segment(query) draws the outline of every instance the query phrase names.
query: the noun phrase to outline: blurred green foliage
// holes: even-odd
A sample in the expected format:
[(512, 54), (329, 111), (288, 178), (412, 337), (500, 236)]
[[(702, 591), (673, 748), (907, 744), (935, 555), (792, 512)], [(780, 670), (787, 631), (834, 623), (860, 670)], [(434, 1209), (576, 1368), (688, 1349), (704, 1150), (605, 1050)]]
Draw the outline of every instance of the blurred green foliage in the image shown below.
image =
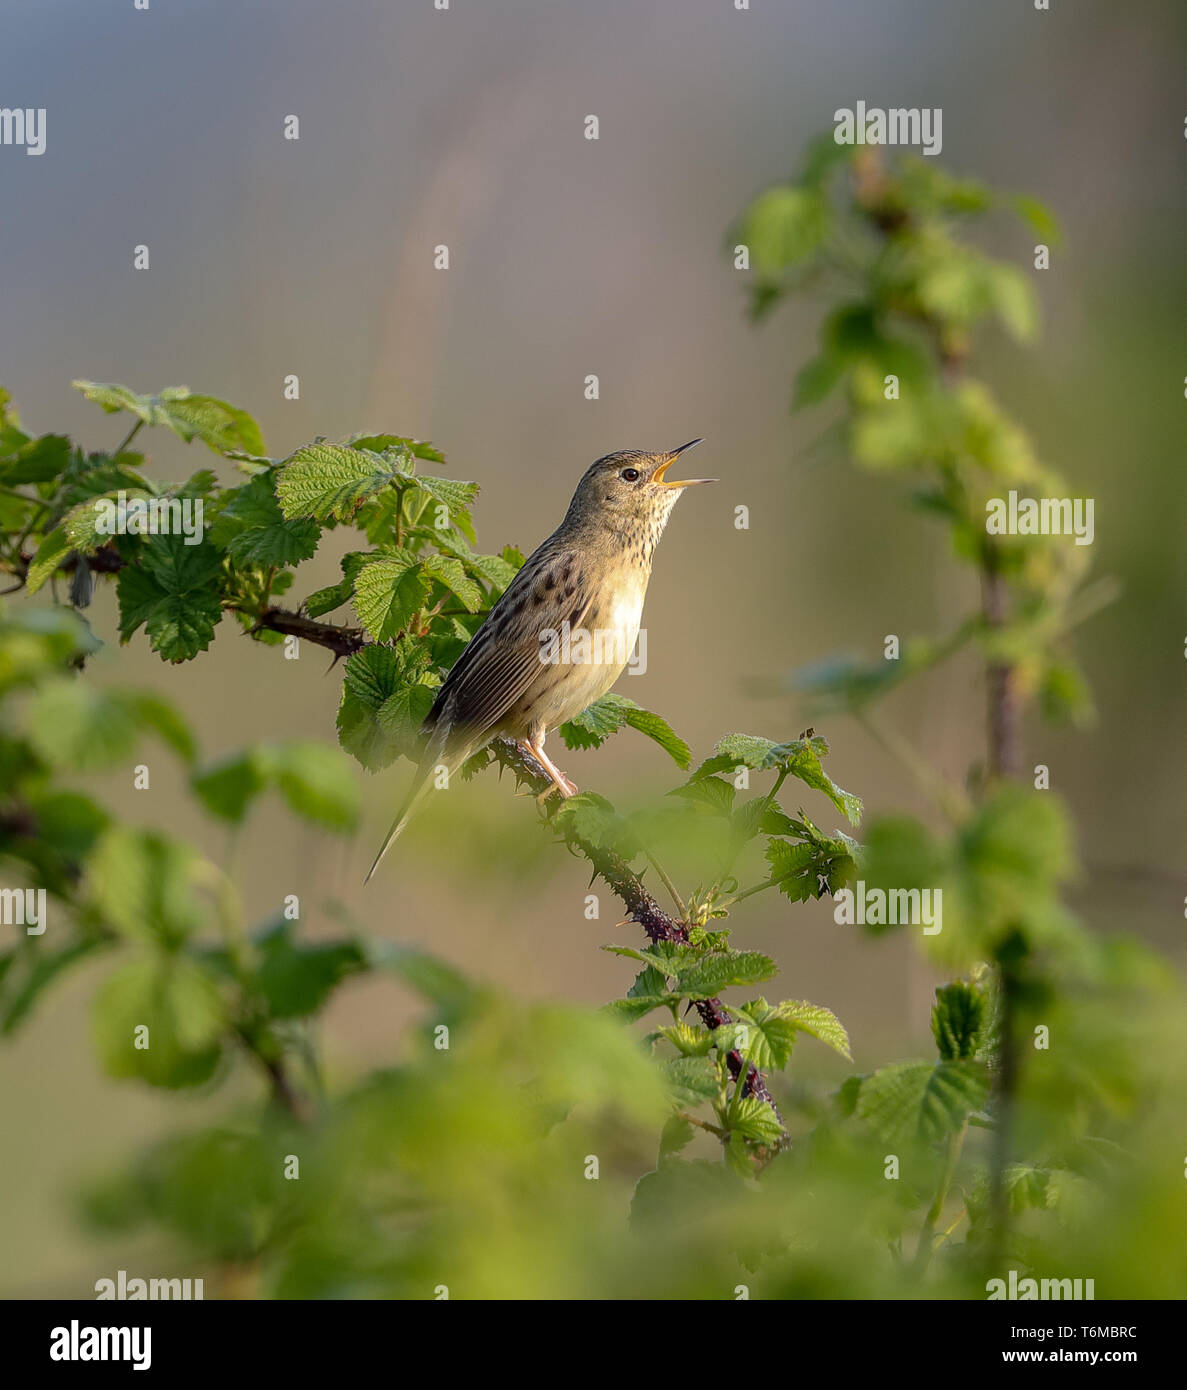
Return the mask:
[[(824, 771), (829, 744), (812, 730), (784, 741), (730, 733), (701, 764), (661, 716), (609, 695), (561, 730), (570, 747), (591, 748), (625, 727), (650, 737), (687, 775), (660, 803), (623, 811), (593, 792), (541, 810), (544, 827), (606, 879), (648, 939), (606, 948), (630, 963), (633, 983), (601, 1012), (520, 1001), (361, 926), (335, 938), (310, 937), (295, 911), (248, 925), (235, 877), (163, 829), (128, 826), (70, 784), (76, 773), (126, 768), (141, 739), (158, 739), (180, 763), (198, 807), (236, 831), (268, 793), (328, 835), (350, 833), (359, 814), (358, 782), (347, 757), (329, 744), (277, 741), (205, 763), (183, 715), (162, 697), (91, 685), (86, 668), (99, 645), (85, 618), (96, 584), (115, 584), (123, 642), (141, 631), (166, 662), (186, 662), (208, 648), (225, 615), (259, 642), (314, 641), (344, 660), (338, 742), (369, 771), (411, 755), (434, 691), (524, 557), (476, 550), (473, 483), (441, 477), (434, 446), (394, 434), (319, 441), (274, 460), (245, 411), (177, 387), (152, 396), (84, 382), (87, 397), (134, 422), (114, 451), (88, 454), (62, 435), (29, 436), (0, 399), (0, 563), (21, 591), (67, 601), (13, 603), (0, 614), (0, 848), (5, 883), (47, 890), (49, 927), (0, 954), (0, 1029), (11, 1034), (54, 980), (84, 958), (110, 961), (93, 1006), (94, 1045), (108, 1074), (158, 1087), (214, 1090), (241, 1064), (258, 1070), (267, 1103), (161, 1139), (124, 1171), (95, 1178), (79, 1205), (98, 1234), (152, 1227), (222, 1295), (288, 1297), (980, 1297), (1011, 1266), (1042, 1277), (1094, 1277), (1097, 1297), (1162, 1296), (1187, 1288), (1182, 990), (1165, 967), (1130, 940), (1089, 937), (1062, 903), (1075, 864), (1068, 816), (1051, 793), (1021, 787), (994, 746), (966, 788), (936, 788), (937, 824), (888, 814), (854, 838), (862, 803)], [(966, 373), (974, 327), (990, 317), (1024, 340), (1037, 322), (1027, 280), (970, 247), (960, 225), (1000, 202), (979, 186), (910, 159), (894, 168), (828, 140), (812, 148), (798, 178), (760, 195), (735, 232), (750, 249), (757, 315), (808, 283), (840, 287), (816, 357), (797, 378), (798, 406), (837, 396), (846, 451), (863, 468), (912, 476), (911, 501), (948, 523), (955, 555), (1003, 587), (1003, 604), (973, 614), (949, 637), (908, 639), (898, 662), (830, 662), (810, 675), (827, 706), (869, 720), (875, 697), (970, 643), (1017, 702), (1082, 716), (1088, 705), (1064, 639), (1094, 603), (1080, 552), (1051, 538), (985, 537), (984, 499), (997, 486), (1051, 487), (1023, 432)], [(753, 895), (771, 890), (793, 903), (840, 892), (860, 879), (868, 891), (943, 890), (943, 928), (920, 946), (956, 978), (936, 992), (933, 1055), (892, 1061), (830, 1087), (781, 1077), (805, 1045), (851, 1061), (847, 1027), (821, 1004), (759, 996), (777, 972), (770, 957), (732, 944), (732, 918)], [(319, 1064), (318, 1019), (331, 997), (365, 974), (415, 992), (421, 1011), (389, 1068), (330, 1088)], [(166, 487), (132, 446), (146, 425), (203, 443), (242, 473), (229, 487), (207, 468)], [(105, 532), (99, 519), (138, 500), (202, 502), (199, 544), (148, 531)], [(357, 532), (338, 581), (290, 609), (278, 605), (329, 530)], [(682, 893), (661, 869), (658, 856), (678, 844), (699, 866)], [(532, 769), (495, 744), (466, 769), (500, 763), (531, 783)], [(823, 829), (789, 795), (794, 790), (847, 827)], [(1045, 238), (1056, 232), (1037, 203), (1012, 200)], [(642, 881), (649, 864), (677, 908), (664, 912)], [(321, 621), (350, 604), (354, 625)]]

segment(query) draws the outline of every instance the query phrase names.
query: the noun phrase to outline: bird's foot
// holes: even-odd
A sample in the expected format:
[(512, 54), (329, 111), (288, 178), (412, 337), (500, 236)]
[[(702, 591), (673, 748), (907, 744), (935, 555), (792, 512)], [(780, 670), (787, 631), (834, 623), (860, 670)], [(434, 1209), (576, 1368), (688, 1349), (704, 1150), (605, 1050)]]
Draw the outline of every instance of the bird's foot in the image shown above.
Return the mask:
[(559, 793), (564, 799), (578, 794), (578, 789), (575, 783), (562, 773), (556, 773), (557, 779), (536, 796), (537, 804), (542, 807), (554, 793)]

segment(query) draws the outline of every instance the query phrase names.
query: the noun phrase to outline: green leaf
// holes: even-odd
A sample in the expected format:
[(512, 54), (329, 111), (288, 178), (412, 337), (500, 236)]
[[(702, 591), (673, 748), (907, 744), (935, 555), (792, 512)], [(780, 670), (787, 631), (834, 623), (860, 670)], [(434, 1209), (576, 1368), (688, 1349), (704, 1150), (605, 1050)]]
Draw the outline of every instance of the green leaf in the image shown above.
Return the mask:
[(398, 478), (407, 476), (393, 461), (364, 449), (319, 443), (298, 450), (282, 467), (277, 477), (276, 490), (282, 512), (288, 520), (310, 518), (320, 521), (348, 521), (364, 501), (377, 495)]
[(284, 519), (274, 492), (272, 476), (267, 473), (261, 473), (239, 488), (230, 491), (212, 533), (214, 542), (225, 547), (232, 558), (244, 564), (267, 568), (293, 565), (313, 557), (318, 547), (321, 529), (313, 520), (288, 521)]
[(767, 190), (753, 202), (745, 215), (739, 239), (749, 247), (751, 267), (764, 274), (778, 274), (811, 258), (819, 248), (828, 229), (829, 213), (825, 199), (817, 191), (781, 185)]
[(756, 984), (771, 978), (778, 972), (773, 960), (759, 952), (728, 951), (720, 954), (708, 954), (679, 972), (675, 987), (677, 993), (692, 1000), (713, 998), (723, 989), (731, 986)]
[(128, 566), (120, 572), (117, 591), (119, 600), (121, 640), (126, 642), (144, 624), (152, 646), (164, 659), (176, 663), (190, 659), (209, 646), (222, 613), (219, 584), (220, 554), (207, 540), (196, 546), (186, 545), (182, 536), (158, 534), (139, 550), (140, 566)]
[(802, 1001), (784, 1001), (774, 1007), (760, 997), (742, 1006), (730, 1006), (731, 1023), (716, 1030), (715, 1041), (719, 1047), (738, 1048), (761, 1070), (784, 1068), (790, 1058), (797, 1032), (804, 1032), (816, 1038), (851, 1060), (847, 1032), (831, 1010)]
[(72, 676), (45, 681), (34, 695), (29, 708), (29, 738), (43, 759), (55, 768), (85, 771), (109, 767), (127, 757), (146, 728), (156, 733), (187, 762), (196, 754), (192, 734), (170, 703), (160, 697), (141, 693), (106, 690)]
[(26, 577), (26, 591), (31, 594), (36, 593), (67, 558), (72, 551), (73, 547), (62, 526), (49, 532), (43, 537), (36, 553), (29, 566)]
[[(679, 997), (666, 991), (666, 967), (648, 964), (647, 968), (639, 973), (624, 999), (615, 1000), (604, 1006), (603, 1012), (627, 1022), (637, 1021), (655, 1008), (673, 1006), (679, 1002)], [(630, 955), (634, 953), (628, 948), (607, 947), (606, 949), (617, 954)]]
[[(348, 658), (337, 722), (341, 746), (372, 772), (387, 766), (403, 752), (411, 755), (417, 751), (419, 723), (413, 728), (415, 714), (433, 694), (431, 685), (438, 678), (426, 668), (428, 659), (423, 647), (402, 643), (396, 647), (370, 646)], [(412, 687), (427, 691), (427, 696), (408, 689)]]
[(196, 437), (216, 453), (229, 455), (239, 452), (258, 457), (267, 452), (258, 424), (248, 413), (216, 397), (188, 392), (183, 388), (176, 388), (177, 395), (170, 391), (162, 392), (158, 400), (169, 428), (187, 443)]
[[(478, 494), (479, 488), (475, 482), (456, 480), (418, 474), (416, 478), (416, 486), (436, 503), (447, 508), (449, 525), (459, 526), (468, 516), (468, 508)], [(441, 525), (435, 527), (439, 530), (444, 529)]]
[(254, 983), (267, 1002), (269, 1016), (276, 1019), (302, 1017), (317, 1013), (342, 980), (368, 969), (368, 959), (363, 949), (353, 940), (300, 944), (293, 940), (290, 922), (282, 920), (256, 939), (260, 949), (260, 963), (254, 974)]
[(942, 1060), (968, 1059), (975, 1056), (981, 1043), (982, 1032), (986, 1016), (986, 997), (982, 991), (962, 981), (957, 981), (936, 990), (937, 1002), (932, 1011), (931, 1027)]
[(371, 941), (366, 944), (367, 956), (372, 967), (392, 970), (411, 988), (434, 1006), (438, 1020), (453, 1024), (483, 1008), (488, 996), (485, 990), (474, 985), (454, 967), (426, 951), (393, 943)]
[(121, 385), (77, 380), (71, 383), (88, 399), (100, 405), (106, 413), (128, 411), (150, 426), (166, 426), (187, 443), (197, 437), (214, 451), (223, 454), (239, 451), (255, 456), (264, 455), (265, 447), (258, 426), (246, 412), (215, 397), (193, 393), (186, 387), (165, 388), (158, 396), (140, 395)]
[(665, 1084), (675, 1104), (681, 1107), (693, 1108), (703, 1101), (715, 1099), (719, 1093), (719, 1083), (716, 1065), (706, 1056), (685, 1056), (665, 1061), (661, 1066)]
[(675, 1113), (666, 1121), (660, 1137), (658, 1161), (661, 1165), (667, 1160), (674, 1158), (686, 1147), (693, 1137), (694, 1128), (690, 1121)]
[(820, 759), (829, 752), (829, 744), (819, 735), (779, 744), (760, 736), (734, 733), (719, 741), (713, 757), (701, 764), (693, 775), (692, 782), (707, 778), (717, 773), (743, 766), (759, 771), (779, 769), (826, 795), (836, 808), (855, 826), (859, 821), (862, 813), (862, 803), (860, 798), (839, 788), (824, 771)]
[(1022, 342), (1031, 342), (1037, 334), (1038, 318), (1035, 296), (1030, 281), (1014, 266), (998, 264), (991, 267), (987, 279), (989, 300), (1001, 323), (1013, 337)]
[(1015, 195), (1009, 200), (1014, 209), (1033, 229), (1042, 240), (1051, 245), (1058, 245), (1062, 240), (1062, 234), (1057, 220), (1052, 212), (1039, 200), (1028, 195)]
[(805, 902), (811, 898), (820, 896), (820, 858), (814, 847), (808, 844), (790, 844), (780, 840), (770, 840), (764, 852), (771, 869), (771, 879), (777, 881), (779, 892), (794, 902)]
[[(15, 1031), (48, 986), (69, 968), (106, 944), (94, 937), (75, 942), (59, 950), (50, 952), (42, 949), (15, 952), (9, 957), (10, 967), (0, 977), (5, 986), (0, 1014), (0, 1034), (9, 1035)], [(32, 960), (20, 978), (10, 965), (21, 962), (22, 957)]]
[[(628, 701), (623, 717), (626, 725), (643, 734), (663, 748), (680, 768), (686, 769), (690, 766), (691, 754), (689, 747), (672, 729), (662, 717)], [(608, 696), (603, 698), (625, 698)]]
[(725, 817), (730, 817), (737, 792), (734, 784), (719, 777), (695, 775), (689, 782), (672, 790), (669, 795), (676, 796), (700, 806), (704, 806), (713, 814)]
[(820, 761), (820, 755), (828, 753), (828, 744), (823, 738), (815, 737), (779, 746), (778, 752), (782, 765), (791, 775), (812, 788), (823, 792), (853, 826), (860, 822), (863, 806), (859, 797), (840, 788), (824, 771)]
[(223, 759), (195, 775), (191, 782), (192, 790), (211, 814), (235, 824), (242, 822), (251, 803), (268, 785), (267, 770), (255, 750), (246, 750)]
[(607, 799), (595, 793), (582, 793), (565, 799), (553, 815), (553, 824), (565, 837), (610, 850), (629, 860), (639, 853), (641, 847), (637, 836), (630, 826)]
[(425, 555), (422, 560), (422, 568), (428, 576), (439, 581), (457, 597), (467, 612), (475, 612), (483, 605), (484, 595), (478, 585), (466, 575), (462, 562), (454, 558), (440, 555)]
[(805, 364), (796, 375), (793, 396), (792, 409), (798, 410), (818, 403), (826, 398), (839, 383), (843, 375), (843, 364), (836, 357), (821, 355)]
[(730, 1005), (731, 1022), (715, 1030), (714, 1041), (719, 1049), (739, 1051), (761, 1070), (782, 1069), (790, 1058), (795, 1039), (795, 1029), (789, 1021), (781, 1017), (777, 1008), (772, 1008), (765, 999), (759, 998), (740, 1006)]
[(137, 1078), (156, 1086), (177, 1088), (200, 1085), (213, 1075), (221, 1055), (220, 1034), (226, 1023), (223, 1005), (213, 980), (187, 957), (145, 954), (127, 962), (101, 986), (94, 1003), (93, 1028), (100, 1059), (109, 1076)]
[(344, 578), (338, 583), (315, 592), (305, 603), (304, 610), (310, 618), (318, 618), (348, 602), (353, 595), (355, 579), (362, 568), (376, 556), (374, 552), (349, 552), (341, 558), (340, 565)]
[(989, 1091), (988, 1073), (981, 1064), (970, 1061), (944, 1061), (939, 1063), (915, 1062), (896, 1063), (882, 1068), (863, 1080), (857, 1103), (857, 1113), (888, 1143), (937, 1143), (949, 1133), (959, 1130), (971, 1113), (982, 1108)]
[(192, 788), (212, 814), (236, 824), (241, 823), (254, 799), (269, 788), (277, 788), (297, 815), (333, 830), (352, 830), (359, 815), (359, 792), (348, 763), (335, 748), (313, 742), (290, 742), (251, 748), (223, 760), (192, 778)]
[(374, 561), (360, 569), (354, 583), (354, 608), (361, 622), (376, 641), (383, 642), (397, 636), (410, 620), (424, 605), (428, 591), (423, 568), (409, 551), (399, 555)]
[(612, 693), (601, 697), (580, 714), (560, 726), (559, 733), (568, 748), (600, 747), (604, 740), (625, 725), (634, 728), (659, 744), (681, 768), (687, 768), (691, 760), (688, 746), (660, 716), (644, 709), (626, 697)]
[(706, 1056), (714, 1045), (713, 1035), (705, 1028), (697, 1027), (682, 1022), (668, 1026), (662, 1026), (656, 1030), (684, 1056), (691, 1057)]
[(417, 459), (438, 464), (445, 464), (445, 455), (429, 442), (391, 434), (353, 436), (347, 442), (350, 447), (382, 455), (390, 451), (409, 454)]
[(437, 677), (431, 676), (431, 683), (410, 682), (399, 685), (395, 690), (379, 707), (376, 716), (380, 728), (403, 746), (407, 746), (418, 733), (431, 709), (437, 695)]
[(790, 1000), (779, 1003), (773, 1012), (796, 1031), (803, 1032), (823, 1043), (847, 1059), (851, 1060), (850, 1046), (847, 1031), (836, 1016), (828, 1008), (803, 1001)]
[(274, 746), (266, 750), (269, 759), (271, 775), (292, 810), (304, 818), (333, 830), (351, 830), (357, 824), (360, 808), (359, 788), (349, 765), (336, 748), (312, 741), (296, 741)]
[(72, 381), (73, 387), (81, 392), (87, 399), (99, 404), (106, 413), (117, 413), (123, 409), (136, 415), (147, 424), (164, 423), (158, 416), (151, 397), (138, 394), (121, 385), (96, 383), (81, 379)]
[(65, 471), (70, 458), (72, 447), (68, 437), (61, 435), (45, 435), (28, 441), (6, 456), (0, 464), (0, 481), (8, 486), (54, 481)]
[(200, 927), (204, 916), (195, 892), (203, 872), (201, 862), (187, 845), (158, 833), (114, 825), (104, 833), (88, 865), (90, 899), (103, 921), (128, 939), (175, 948)]
[(761, 1144), (776, 1143), (783, 1139), (785, 1131), (770, 1103), (748, 1095), (740, 1099), (736, 1107), (731, 1107), (729, 1126), (732, 1133), (739, 1133), (746, 1138)]

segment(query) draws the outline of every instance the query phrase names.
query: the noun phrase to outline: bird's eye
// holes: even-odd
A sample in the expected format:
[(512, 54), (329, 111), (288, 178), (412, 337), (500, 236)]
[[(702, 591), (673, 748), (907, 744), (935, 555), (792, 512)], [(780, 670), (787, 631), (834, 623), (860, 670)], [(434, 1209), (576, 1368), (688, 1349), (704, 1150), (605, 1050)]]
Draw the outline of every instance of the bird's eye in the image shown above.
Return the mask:
[(620, 477), (624, 480), (630, 482), (637, 481), (640, 475), (639, 470), (629, 467), (621, 470)]

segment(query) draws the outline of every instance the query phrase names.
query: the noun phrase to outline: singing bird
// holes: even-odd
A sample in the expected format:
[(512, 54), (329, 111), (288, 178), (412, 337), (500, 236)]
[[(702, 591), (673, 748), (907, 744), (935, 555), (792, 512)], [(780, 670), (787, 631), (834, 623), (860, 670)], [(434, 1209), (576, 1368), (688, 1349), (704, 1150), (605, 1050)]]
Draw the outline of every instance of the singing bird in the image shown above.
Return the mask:
[(368, 881), (431, 787), (439, 767), (451, 773), (498, 735), (513, 740), (545, 769), (562, 797), (578, 790), (544, 752), (546, 732), (576, 716), (610, 689), (628, 661), (637, 637), (655, 550), (682, 489), (716, 479), (668, 480), (665, 475), (677, 456), (702, 441), (698, 438), (670, 452), (622, 451), (595, 460), (580, 480), (562, 523), (525, 562), (448, 674), (425, 721), (426, 747), (411, 788), (368, 874)]

